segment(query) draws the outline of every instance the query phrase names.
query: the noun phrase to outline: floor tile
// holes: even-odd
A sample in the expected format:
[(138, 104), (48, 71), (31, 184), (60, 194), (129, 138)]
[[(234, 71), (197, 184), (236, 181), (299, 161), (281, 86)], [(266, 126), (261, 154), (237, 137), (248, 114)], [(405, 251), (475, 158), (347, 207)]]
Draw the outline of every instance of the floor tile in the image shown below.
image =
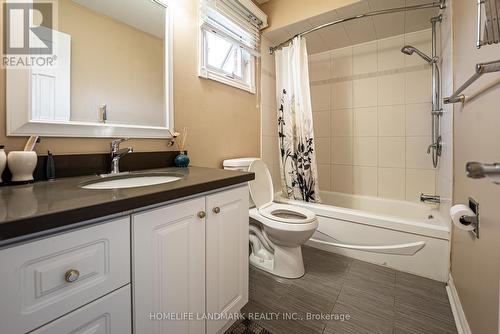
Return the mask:
[[(307, 274), (298, 279), (286, 279), (277, 277), (253, 267), (250, 268), (250, 302), (244, 307), (243, 312), (260, 316), (268, 314), (279, 314), (270, 320), (260, 319), (256, 322), (273, 334), (336, 334), (384, 334), (388, 333), (409, 334), (457, 334), (454, 320), (443, 283), (357, 260), (305, 246), (302, 251)], [(330, 320), (323, 318), (306, 320), (307, 314), (322, 314), (326, 316), (350, 316), (349, 320)], [(294, 319), (285, 319), (286, 315)]]

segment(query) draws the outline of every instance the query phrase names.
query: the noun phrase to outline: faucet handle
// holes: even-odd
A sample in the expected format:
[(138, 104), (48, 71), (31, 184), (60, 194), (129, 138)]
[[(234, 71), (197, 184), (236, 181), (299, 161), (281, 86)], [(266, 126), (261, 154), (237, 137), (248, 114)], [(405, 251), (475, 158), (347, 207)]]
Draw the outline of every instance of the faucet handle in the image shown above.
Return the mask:
[(118, 149), (118, 148), (120, 144), (121, 143), (125, 141), (127, 141), (131, 138), (118, 138), (120, 139), (116, 139), (111, 142), (111, 148), (114, 149)]

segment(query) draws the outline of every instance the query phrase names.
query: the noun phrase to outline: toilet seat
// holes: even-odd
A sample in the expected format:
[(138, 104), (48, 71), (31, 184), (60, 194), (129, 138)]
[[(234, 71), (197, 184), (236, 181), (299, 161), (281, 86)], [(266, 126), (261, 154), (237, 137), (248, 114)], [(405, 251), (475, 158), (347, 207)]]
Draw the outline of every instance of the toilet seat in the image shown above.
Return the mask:
[(274, 194), (272, 179), (269, 171), (265, 163), (260, 160), (254, 160), (249, 167), (249, 171), (255, 173), (255, 179), (249, 182), (249, 188), (251, 197), (256, 206), (258, 214), (276, 223), (284, 224), (283, 229), (287, 225), (294, 225), (307, 224), (316, 221), (316, 214), (309, 210), (298, 206), (273, 202)]
[(263, 216), (269, 219), (274, 220), (285, 223), (292, 224), (305, 224), (316, 220), (316, 216), (314, 213), (307, 209), (287, 204), (274, 203), (274, 202), (266, 206), (258, 208), (259, 213)]

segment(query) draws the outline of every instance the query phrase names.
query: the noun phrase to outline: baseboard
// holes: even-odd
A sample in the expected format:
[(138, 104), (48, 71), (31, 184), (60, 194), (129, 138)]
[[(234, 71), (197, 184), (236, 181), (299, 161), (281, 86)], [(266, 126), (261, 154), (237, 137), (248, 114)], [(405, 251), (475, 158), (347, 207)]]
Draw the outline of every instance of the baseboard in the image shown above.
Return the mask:
[(472, 334), (472, 333), (467, 320), (463, 309), (452, 277), (450, 273), (448, 282), (446, 288), (449, 300), (457, 328), (458, 334)]

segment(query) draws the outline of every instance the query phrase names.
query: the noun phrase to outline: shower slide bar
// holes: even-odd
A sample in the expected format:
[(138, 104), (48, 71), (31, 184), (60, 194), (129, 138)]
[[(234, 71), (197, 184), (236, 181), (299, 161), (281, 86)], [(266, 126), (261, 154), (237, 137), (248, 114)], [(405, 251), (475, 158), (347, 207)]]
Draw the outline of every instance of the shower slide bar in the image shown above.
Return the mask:
[(422, 241), (402, 244), (386, 245), (360, 245), (341, 242), (330, 235), (318, 230), (316, 232), (325, 236), (334, 241), (328, 241), (315, 238), (311, 238), (310, 241), (326, 245), (347, 249), (365, 251), (367, 252), (378, 253), (400, 255), (413, 255), (425, 246), (425, 242)]
[(466, 97), (462, 92), (471, 85), (484, 74), (487, 73), (500, 72), (500, 60), (495, 61), (476, 64), (475, 73), (461, 86), (454, 92), (451, 96), (444, 98), (444, 103), (447, 104), (460, 102), (465, 104)]
[(270, 47), (269, 51), (271, 55), (276, 51), (289, 44), (295, 37), (304, 36), (321, 29), (342, 23), (358, 19), (386, 14), (401, 12), (424, 9), (433, 8), (437, 7), (441, 9), (446, 8), (445, 4), (446, 0), (442, 0), (429, 3), (425, 4), (402, 7), (393, 8), (370, 12), (353, 16), (351, 17), (341, 19), (324, 24), (318, 26), (308, 30), (302, 32), (297, 34), (285, 41), (275, 46)]

